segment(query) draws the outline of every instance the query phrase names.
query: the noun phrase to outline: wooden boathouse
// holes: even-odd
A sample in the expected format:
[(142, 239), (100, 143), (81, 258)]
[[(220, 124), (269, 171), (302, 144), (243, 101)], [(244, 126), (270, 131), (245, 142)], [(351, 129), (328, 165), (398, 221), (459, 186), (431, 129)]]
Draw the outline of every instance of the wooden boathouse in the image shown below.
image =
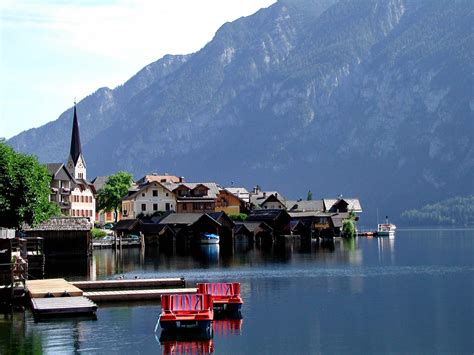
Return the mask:
[(92, 225), (87, 218), (81, 217), (54, 217), (34, 227), (26, 226), (24, 230), (27, 239), (42, 238), (43, 242), (43, 252), (46, 257), (86, 257), (92, 254), (92, 242), (91, 231)]

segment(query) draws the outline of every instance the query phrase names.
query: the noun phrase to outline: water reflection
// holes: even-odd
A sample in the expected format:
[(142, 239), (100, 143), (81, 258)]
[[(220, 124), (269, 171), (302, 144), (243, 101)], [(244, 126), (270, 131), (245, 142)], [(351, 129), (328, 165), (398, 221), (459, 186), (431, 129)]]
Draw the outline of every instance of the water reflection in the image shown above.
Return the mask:
[[(241, 266), (275, 264), (288, 264), (296, 262), (301, 259), (311, 259), (318, 263), (341, 263), (359, 265), (363, 262), (362, 252), (359, 248), (357, 239), (348, 240), (338, 239), (332, 241), (284, 240), (273, 243), (259, 244), (242, 240), (232, 243), (217, 245), (187, 245), (170, 243), (142, 248), (104, 249), (94, 250), (93, 257), (75, 260), (53, 259), (47, 260), (45, 273), (46, 278), (63, 277), (72, 280), (83, 279), (90, 280), (119, 277), (135, 278), (144, 277), (151, 273), (202, 268), (233, 268)], [(379, 254), (385, 254), (386, 250), (391, 249), (393, 259), (394, 240), (380, 239)]]

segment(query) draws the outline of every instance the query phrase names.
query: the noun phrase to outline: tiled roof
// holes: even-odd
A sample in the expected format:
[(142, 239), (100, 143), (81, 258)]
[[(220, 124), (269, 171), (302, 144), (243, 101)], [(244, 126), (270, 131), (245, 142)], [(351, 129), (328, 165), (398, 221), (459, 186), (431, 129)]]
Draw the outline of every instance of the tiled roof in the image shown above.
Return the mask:
[(324, 205), (323, 200), (302, 200), (300, 201), (286, 201), (286, 206), (288, 210), (289, 211), (293, 212), (294, 211), (299, 211), (303, 212), (310, 211), (324, 211)]
[(88, 231), (92, 229), (92, 225), (87, 218), (81, 217), (53, 217), (48, 220), (43, 222), (36, 227), (26, 226), (25, 225), (23, 229), (26, 231), (54, 231), (58, 230), (67, 231)]

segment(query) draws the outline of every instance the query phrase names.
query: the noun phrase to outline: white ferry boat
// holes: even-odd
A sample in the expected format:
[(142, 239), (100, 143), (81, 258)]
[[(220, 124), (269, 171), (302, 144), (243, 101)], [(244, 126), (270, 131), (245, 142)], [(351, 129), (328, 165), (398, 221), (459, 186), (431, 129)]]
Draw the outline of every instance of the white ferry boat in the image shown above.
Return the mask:
[(396, 227), (394, 224), (390, 223), (384, 223), (382, 224), (378, 224), (377, 230), (377, 234), (375, 234), (379, 237), (389, 237), (391, 238), (395, 236), (395, 233)]

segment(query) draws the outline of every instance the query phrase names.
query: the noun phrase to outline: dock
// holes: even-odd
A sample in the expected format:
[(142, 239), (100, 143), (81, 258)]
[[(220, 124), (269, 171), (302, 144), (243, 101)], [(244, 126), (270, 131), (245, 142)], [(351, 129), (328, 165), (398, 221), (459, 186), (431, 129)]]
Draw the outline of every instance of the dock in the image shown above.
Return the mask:
[(41, 279), (39, 280), (28, 280), (26, 283), (28, 291), (30, 298), (43, 298), (47, 296), (54, 297), (60, 297), (67, 294), (72, 297), (83, 296), (83, 291), (77, 287), (63, 279)]
[(73, 297), (59, 297), (37, 298), (31, 298), (31, 303), (35, 319), (41, 318), (49, 316), (72, 315), (76, 316), (79, 315), (94, 315), (98, 307), (94, 302), (87, 298), (82, 296), (77, 296)]
[(185, 288), (185, 278), (130, 279), (87, 281), (78, 281), (70, 282), (59, 278), (57, 279), (28, 280), (26, 283), (33, 313), (36, 319), (48, 316), (77, 315), (95, 315), (98, 305), (94, 302), (107, 302), (116, 301), (121, 302), (153, 300), (160, 301), (162, 295), (179, 294), (197, 294), (197, 288)]
[(130, 301), (158, 300), (160, 300), (162, 295), (177, 294), (194, 294), (197, 292), (197, 288), (169, 288), (167, 289), (152, 289), (130, 290), (99, 291), (95, 291), (85, 292), (84, 296), (94, 301), (99, 302), (121, 301), (125, 302)]
[(83, 290), (111, 289), (140, 288), (151, 288), (174, 287), (185, 287), (185, 282), (184, 278), (160, 278), (158, 279), (132, 279), (110, 280), (88, 281), (82, 281), (72, 282), (73, 285)]

